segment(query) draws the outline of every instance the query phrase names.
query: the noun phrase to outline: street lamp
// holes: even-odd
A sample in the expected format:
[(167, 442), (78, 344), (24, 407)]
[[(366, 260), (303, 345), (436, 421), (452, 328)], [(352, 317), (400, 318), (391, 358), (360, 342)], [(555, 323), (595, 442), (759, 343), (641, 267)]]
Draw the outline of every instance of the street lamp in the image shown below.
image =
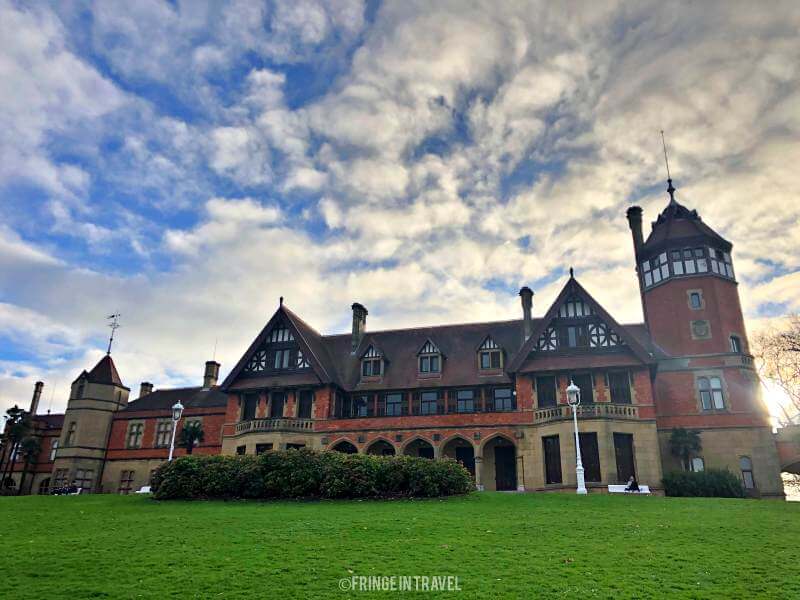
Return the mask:
[(184, 406), (178, 400), (172, 407), (172, 418), (173, 424), (171, 436), (170, 448), (168, 461), (172, 461), (173, 458), (175, 439), (178, 422), (180, 421), (184, 408)]
[(577, 410), (580, 403), (580, 388), (573, 383), (570, 379), (570, 385), (566, 388), (568, 403), (572, 408), (573, 412), (576, 452), (576, 458), (577, 494), (587, 494), (587, 490), (585, 486), (584, 473), (584, 469), (582, 463), (579, 438), (577, 419)]

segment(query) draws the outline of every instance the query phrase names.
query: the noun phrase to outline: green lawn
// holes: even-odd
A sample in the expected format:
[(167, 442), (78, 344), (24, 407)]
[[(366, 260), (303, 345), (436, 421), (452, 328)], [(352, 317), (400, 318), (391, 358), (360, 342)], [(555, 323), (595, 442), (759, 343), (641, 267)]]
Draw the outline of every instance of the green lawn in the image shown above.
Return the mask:
[(151, 597), (255, 597), (300, 598), (409, 596), (382, 592), (339, 592), (339, 579), (354, 576), (458, 576), (461, 592), (413, 594), (418, 597), (657, 597), (672, 596), (706, 598), (800, 597), (800, 503), (713, 499), (679, 499), (593, 495), (480, 493), (469, 497), (440, 500), (377, 502), (157, 502), (145, 497), (94, 496), (0, 498), (3, 572), (0, 595), (11, 598)]

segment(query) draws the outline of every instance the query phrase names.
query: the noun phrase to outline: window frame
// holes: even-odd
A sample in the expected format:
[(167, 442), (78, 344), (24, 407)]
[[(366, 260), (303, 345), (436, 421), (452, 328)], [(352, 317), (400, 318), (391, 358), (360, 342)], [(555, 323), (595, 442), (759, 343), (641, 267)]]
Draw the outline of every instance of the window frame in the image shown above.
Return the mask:
[(743, 354), (743, 347), (741, 338), (737, 335), (733, 334), (729, 336), (731, 352), (735, 354)]
[[(128, 429), (126, 435), (126, 449), (141, 449), (144, 436), (144, 421), (131, 421), (128, 425)], [(135, 436), (136, 443), (132, 443), (132, 438)]]
[[(754, 472), (752, 458), (746, 455), (739, 456), (739, 465), (742, 476), (743, 485), (746, 490), (755, 490), (757, 487), (754, 477)], [(747, 468), (745, 465), (745, 461), (747, 461)]]
[[(474, 389), (469, 388), (467, 389), (459, 389), (455, 391), (455, 400), (456, 398), (455, 412), (460, 414), (477, 412), (477, 408), (476, 399), (478, 395), (476, 394)], [(461, 397), (462, 394), (470, 394), (469, 398)]]
[[(624, 404), (628, 405), (633, 404), (632, 381), (631, 371), (627, 370), (622, 371), (618, 370), (613, 370), (605, 372), (605, 381), (608, 392), (609, 401), (614, 404)], [(614, 378), (624, 376), (626, 384), (623, 386), (613, 385), (612, 380)], [(615, 398), (614, 395), (614, 390), (624, 389), (623, 399)]]
[(64, 443), (64, 447), (70, 447), (74, 445), (77, 432), (77, 421), (71, 421), (68, 427), (66, 434)]
[(724, 380), (721, 374), (704, 374), (696, 377), (695, 385), (698, 395), (699, 405), (702, 412), (710, 412), (727, 410), (727, 405), (725, 399)]
[(134, 484), (135, 480), (135, 470), (126, 469), (121, 471), (120, 475), (120, 479), (118, 489), (118, 494), (124, 495), (128, 495), (135, 488)]
[[(536, 393), (537, 408), (541, 409), (544, 408), (554, 408), (558, 406), (559, 400), (558, 375), (541, 375), (535, 377)], [(552, 379), (552, 388), (553, 394), (552, 399), (552, 403), (544, 404), (542, 402), (542, 389), (549, 387), (546, 385), (542, 386), (541, 380)]]
[(154, 436), (154, 448), (165, 448), (170, 445), (173, 423), (172, 419), (159, 419), (156, 423), (156, 430)]
[[(510, 386), (500, 386), (492, 388), (491, 395), (492, 412), (512, 412), (516, 410), (516, 401), (514, 393), (514, 389)], [(504, 391), (508, 390), (508, 396), (498, 397), (498, 392)], [(498, 400), (500, 400), (503, 406), (498, 409)]]

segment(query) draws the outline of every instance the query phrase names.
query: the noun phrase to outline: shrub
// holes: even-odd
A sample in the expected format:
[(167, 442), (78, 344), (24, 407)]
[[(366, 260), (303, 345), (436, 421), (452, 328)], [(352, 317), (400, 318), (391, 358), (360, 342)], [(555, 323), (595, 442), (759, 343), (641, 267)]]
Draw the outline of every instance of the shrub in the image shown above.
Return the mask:
[(449, 459), (433, 461), (428, 459), (403, 456), (388, 457), (330, 452), (318, 452), (303, 449), (265, 453), (259, 456), (185, 456), (160, 466), (154, 475), (152, 486), (156, 499), (241, 498), (332, 498), (369, 498), (434, 497), (469, 493), (474, 487), (471, 476), (461, 465)]
[(666, 474), (663, 481), (666, 496), (689, 497), (719, 497), (742, 498), (746, 496), (745, 490), (737, 476), (727, 470), (710, 469), (698, 472), (676, 471)]

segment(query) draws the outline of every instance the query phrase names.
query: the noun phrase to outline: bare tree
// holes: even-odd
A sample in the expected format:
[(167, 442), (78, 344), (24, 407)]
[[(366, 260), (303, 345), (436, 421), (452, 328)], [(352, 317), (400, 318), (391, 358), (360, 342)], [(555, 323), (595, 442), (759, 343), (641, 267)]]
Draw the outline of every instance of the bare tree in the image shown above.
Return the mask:
[(754, 338), (754, 354), (757, 360), (759, 372), (762, 377), (778, 387), (787, 395), (792, 405), (788, 408), (781, 405), (785, 420), (784, 425), (796, 422), (800, 413), (800, 315), (795, 314), (788, 317), (782, 324), (763, 331)]

